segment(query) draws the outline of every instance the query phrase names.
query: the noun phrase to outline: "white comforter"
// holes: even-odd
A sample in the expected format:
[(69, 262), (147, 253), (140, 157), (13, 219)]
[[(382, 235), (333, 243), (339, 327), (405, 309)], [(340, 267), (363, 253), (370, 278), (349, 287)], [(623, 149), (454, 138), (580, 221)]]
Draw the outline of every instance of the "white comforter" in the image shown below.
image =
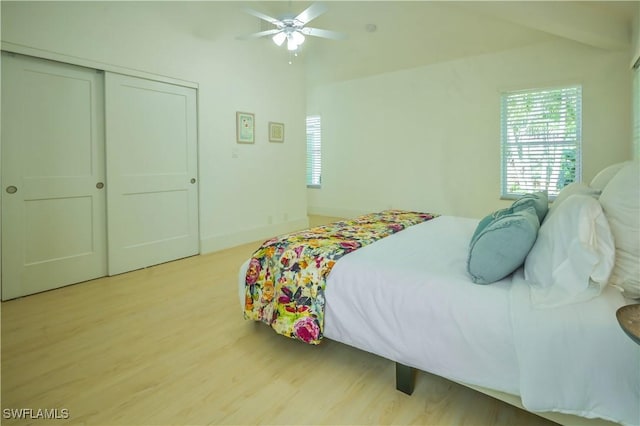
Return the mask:
[(619, 291), (611, 287), (606, 287), (600, 296), (589, 301), (552, 309), (534, 309), (530, 302), (529, 289), (521, 270), (514, 274), (510, 298), (515, 347), (520, 367), (520, 395), (524, 406), (531, 411), (554, 411), (573, 414), (590, 418), (599, 417), (625, 424), (640, 425), (640, 346), (634, 343), (622, 330), (616, 320), (615, 311), (626, 303)]
[[(522, 396), (523, 406), (533, 411), (557, 411), (589, 417), (601, 417), (628, 424), (640, 424), (640, 374), (640, 349), (617, 326), (615, 311), (625, 300), (611, 289), (595, 301), (554, 310), (537, 311), (531, 308), (527, 285), (520, 272), (499, 282), (485, 286), (472, 283), (466, 271), (468, 244), (478, 220), (444, 216), (409, 228), (349, 254), (337, 262), (327, 280), (324, 336), (413, 367), (454, 380)], [(240, 269), (239, 280), (240, 302), (244, 303), (244, 276), (248, 262)]]

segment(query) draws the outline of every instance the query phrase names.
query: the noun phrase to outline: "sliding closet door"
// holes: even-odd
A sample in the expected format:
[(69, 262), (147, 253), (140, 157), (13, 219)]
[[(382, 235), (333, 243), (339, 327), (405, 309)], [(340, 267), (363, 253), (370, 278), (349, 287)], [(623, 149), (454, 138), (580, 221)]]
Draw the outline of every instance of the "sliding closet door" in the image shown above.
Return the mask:
[(106, 73), (106, 83), (107, 187), (109, 275), (116, 274), (192, 255), (199, 253), (198, 229), (196, 95), (194, 89), (111, 73)]
[(94, 70), (22, 56), (2, 53), (2, 197), (2, 299), (6, 300), (106, 275), (106, 242), (104, 146), (103, 118), (104, 114), (104, 75)]

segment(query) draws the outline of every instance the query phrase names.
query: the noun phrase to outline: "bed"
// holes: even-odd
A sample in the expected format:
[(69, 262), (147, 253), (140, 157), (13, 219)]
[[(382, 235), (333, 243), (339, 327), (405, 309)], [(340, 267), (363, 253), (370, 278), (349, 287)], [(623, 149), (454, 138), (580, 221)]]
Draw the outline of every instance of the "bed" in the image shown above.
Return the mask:
[[(426, 371), (495, 395), (537, 413), (563, 413), (588, 419), (603, 419), (625, 424), (640, 424), (640, 347), (621, 330), (615, 315), (617, 309), (634, 301), (638, 287), (638, 229), (640, 168), (637, 161), (613, 166), (600, 173), (590, 185), (574, 184), (562, 191), (548, 213), (546, 199), (524, 197), (513, 205), (524, 205), (524, 218), (512, 219), (514, 206), (494, 212), (481, 220), (450, 216), (438, 216), (413, 224), (340, 257), (328, 272), (324, 289), (323, 337), (338, 341), (396, 362), (397, 388), (411, 394), (414, 369)], [(513, 243), (515, 237), (504, 229), (535, 227), (532, 245), (524, 249)], [(249, 258), (239, 270), (239, 299), (244, 311), (247, 304)], [(504, 253), (474, 255), (496, 243), (509, 254), (524, 252), (523, 260), (503, 260)], [(503, 276), (492, 269), (510, 263), (516, 269)], [(536, 219), (541, 202), (545, 205), (544, 215)], [(587, 280), (580, 288), (574, 283)]]

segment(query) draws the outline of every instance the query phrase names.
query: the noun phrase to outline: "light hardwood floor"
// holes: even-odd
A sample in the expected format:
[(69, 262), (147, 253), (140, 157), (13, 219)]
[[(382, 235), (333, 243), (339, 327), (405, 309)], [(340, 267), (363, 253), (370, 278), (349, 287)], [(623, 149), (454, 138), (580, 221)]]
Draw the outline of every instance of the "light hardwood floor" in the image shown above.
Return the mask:
[[(72, 424), (113, 425), (163, 424), (300, 424), (539, 425), (552, 424), (546, 420), (444, 379), (422, 372), (418, 374), (415, 392), (410, 397), (395, 390), (393, 362), (327, 339), (320, 346), (310, 346), (279, 336), (265, 325), (244, 321), (237, 296), (237, 275), (239, 266), (259, 246), (257, 242), (219, 252), (180, 260), (117, 276), (104, 278), (2, 303), (2, 408), (67, 409)], [(45, 424), (42, 420), (20, 421), (2, 419), (3, 424)], [(311, 224), (325, 223), (328, 218), (311, 218)]]

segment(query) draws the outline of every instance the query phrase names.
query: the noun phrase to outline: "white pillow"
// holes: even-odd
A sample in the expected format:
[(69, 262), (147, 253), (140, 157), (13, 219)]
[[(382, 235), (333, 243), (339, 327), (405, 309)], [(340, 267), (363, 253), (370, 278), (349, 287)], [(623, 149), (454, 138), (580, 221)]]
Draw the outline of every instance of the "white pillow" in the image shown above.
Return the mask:
[(616, 260), (610, 283), (623, 289), (625, 297), (636, 298), (640, 297), (640, 161), (636, 160), (625, 164), (623, 168), (614, 176), (603, 190), (600, 199), (604, 212), (608, 220), (615, 240), (616, 254)]
[(607, 167), (602, 170), (594, 177), (589, 185), (592, 188), (602, 191), (604, 188), (610, 181), (628, 162), (622, 162)]
[(535, 307), (546, 308), (585, 301), (599, 295), (608, 282), (614, 263), (615, 251), (613, 237), (606, 218), (598, 201), (587, 195), (572, 195), (566, 199), (540, 229), (537, 240), (525, 261), (525, 278), (530, 284), (532, 301)]
[(590, 187), (583, 183), (579, 182), (574, 182), (564, 187), (556, 197), (554, 201), (553, 201), (545, 219), (545, 221), (555, 212), (560, 204), (570, 196), (578, 194), (583, 195), (587, 195), (597, 199), (600, 195), (601, 191)]

